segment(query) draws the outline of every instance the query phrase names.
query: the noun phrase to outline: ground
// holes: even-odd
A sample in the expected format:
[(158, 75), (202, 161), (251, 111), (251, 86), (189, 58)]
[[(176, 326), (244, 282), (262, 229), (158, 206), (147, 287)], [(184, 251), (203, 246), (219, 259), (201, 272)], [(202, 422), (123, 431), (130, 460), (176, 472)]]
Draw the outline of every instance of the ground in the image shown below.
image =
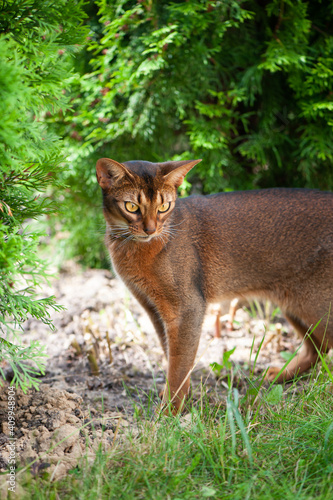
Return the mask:
[[(52, 332), (42, 323), (32, 319), (25, 324), (24, 337), (26, 343), (36, 339), (47, 346), (48, 358), (45, 375), (40, 378), (40, 391), (30, 390), (26, 396), (19, 389), (16, 394), (16, 423), (17, 451), (21, 463), (35, 462), (33, 466), (37, 474), (39, 468), (49, 468), (54, 478), (62, 477), (86, 450), (88, 436), (90, 459), (94, 454), (94, 450), (103, 435), (103, 446), (107, 447), (114, 440), (119, 428), (133, 426), (133, 416), (136, 412), (147, 413), (147, 418), (152, 418), (159, 403), (158, 393), (164, 385), (166, 364), (157, 337), (147, 315), (121, 282), (106, 270), (84, 270), (72, 263), (62, 270), (57, 278), (42, 291), (45, 296), (55, 295), (59, 304), (65, 305), (66, 310), (52, 315), (56, 331)], [(260, 374), (270, 365), (282, 365), (284, 361), (279, 351), (294, 350), (297, 345), (296, 335), (280, 316), (274, 316), (272, 305), (265, 313), (257, 311), (257, 317), (242, 308), (237, 311), (233, 330), (226, 328), (228, 306), (223, 304), (221, 338), (214, 338), (216, 306), (210, 307), (205, 318), (196, 364), (192, 376), (192, 391), (194, 403), (204, 394), (208, 404), (217, 404), (226, 398), (228, 374), (241, 393), (248, 387), (247, 378), (252, 370), (257, 351), (266, 331), (266, 336), (255, 365), (254, 374)], [(0, 389), (0, 415), (3, 422), (0, 437), (0, 469), (5, 470), (8, 463), (8, 430), (5, 423), (8, 385)], [(223, 364), (223, 354), (237, 347), (230, 358), (232, 369), (223, 368), (218, 379), (210, 365), (214, 363)], [(63, 439), (63, 444), (45, 458), (41, 458), (53, 445)], [(11, 378), (11, 370), (4, 366), (8, 382)]]

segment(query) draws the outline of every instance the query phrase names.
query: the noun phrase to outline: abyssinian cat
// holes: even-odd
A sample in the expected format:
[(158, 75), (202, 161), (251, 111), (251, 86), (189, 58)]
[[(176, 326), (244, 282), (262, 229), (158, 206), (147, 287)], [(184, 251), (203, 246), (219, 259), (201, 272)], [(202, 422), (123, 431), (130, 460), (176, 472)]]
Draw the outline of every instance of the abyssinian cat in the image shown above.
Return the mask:
[[(177, 200), (177, 190), (187, 173), (201, 160), (154, 163), (143, 161), (130, 161), (121, 163), (104, 157), (96, 162), (97, 178), (103, 193), (103, 208), (106, 221), (106, 243), (115, 270), (147, 312), (154, 325), (168, 361), (167, 382), (163, 396), (163, 402), (172, 401), (175, 413), (180, 410), (189, 391), (190, 376), (198, 346), (202, 324), (207, 304), (227, 298), (245, 298), (258, 297), (270, 300), (279, 306), (298, 333), (305, 338), (302, 348), (278, 378), (278, 382), (290, 379), (297, 373), (302, 373), (317, 361), (318, 351), (325, 352), (333, 345), (332, 321), (327, 319), (333, 297), (333, 193), (314, 190), (282, 188), (213, 194), (208, 196), (191, 196)], [(267, 373), (268, 380), (274, 380), (280, 369), (272, 366)], [(310, 326), (315, 324), (324, 317), (309, 339), (306, 334)]]

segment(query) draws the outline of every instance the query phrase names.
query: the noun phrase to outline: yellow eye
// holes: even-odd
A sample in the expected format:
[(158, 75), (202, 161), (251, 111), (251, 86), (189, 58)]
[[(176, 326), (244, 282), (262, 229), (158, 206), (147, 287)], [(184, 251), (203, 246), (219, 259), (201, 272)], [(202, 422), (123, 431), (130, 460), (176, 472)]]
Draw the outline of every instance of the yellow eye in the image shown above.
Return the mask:
[(130, 202), (125, 202), (125, 206), (126, 210), (132, 213), (137, 212), (139, 210), (139, 206), (137, 204)]
[(159, 207), (158, 210), (158, 211), (163, 213), (164, 212), (168, 211), (168, 210), (170, 207), (170, 203), (165, 203)]

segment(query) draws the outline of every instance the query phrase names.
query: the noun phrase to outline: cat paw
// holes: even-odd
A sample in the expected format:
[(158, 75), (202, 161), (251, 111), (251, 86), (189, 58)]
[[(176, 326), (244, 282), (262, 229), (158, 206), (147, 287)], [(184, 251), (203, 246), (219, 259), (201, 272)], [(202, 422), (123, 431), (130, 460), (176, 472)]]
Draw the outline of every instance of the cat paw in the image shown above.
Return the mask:
[(169, 416), (174, 416), (185, 411), (185, 406), (187, 401), (188, 401), (190, 390), (190, 387), (186, 394), (184, 391), (174, 391), (174, 395), (170, 398), (169, 390), (167, 393), (165, 388), (159, 392), (159, 396), (162, 401), (161, 402), (157, 409), (157, 412)]
[(162, 415), (171, 417), (175, 416), (183, 411), (183, 408), (179, 407), (177, 407), (171, 403), (169, 402), (161, 401), (161, 402), (156, 408), (154, 412), (154, 418), (155, 420), (159, 418)]
[(274, 382), (277, 383), (281, 383), (285, 380), (284, 376), (284, 372), (281, 373), (275, 381), (275, 379), (281, 370), (281, 368), (277, 367), (269, 367), (267, 371), (265, 377), (266, 380), (270, 382), (276, 381)]

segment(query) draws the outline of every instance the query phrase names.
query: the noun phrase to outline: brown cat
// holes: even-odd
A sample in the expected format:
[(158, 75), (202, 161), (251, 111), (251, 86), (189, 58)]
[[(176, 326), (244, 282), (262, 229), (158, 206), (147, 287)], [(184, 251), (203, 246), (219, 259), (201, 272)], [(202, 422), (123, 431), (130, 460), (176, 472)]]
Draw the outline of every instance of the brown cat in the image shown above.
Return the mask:
[[(325, 331), (328, 314), (333, 297), (333, 194), (316, 190), (296, 189), (271, 189), (217, 194), (208, 196), (192, 196), (177, 200), (177, 190), (187, 172), (202, 160), (158, 163), (131, 161), (122, 164), (110, 159), (102, 158), (96, 163), (97, 178), (103, 192), (104, 215), (106, 220), (106, 242), (115, 270), (150, 316), (168, 360), (167, 382), (163, 398), (166, 403), (171, 398), (176, 412), (180, 409), (189, 391), (190, 375), (194, 362), (207, 303), (235, 297), (245, 298), (256, 297), (268, 299), (280, 306), (286, 317), (301, 336), (305, 336), (310, 326), (324, 318), (309, 339), (306, 335), (302, 348), (279, 377), (278, 382), (289, 379), (311, 367), (318, 358), (317, 349), (325, 353), (333, 344), (332, 320)], [(271, 367), (267, 374), (268, 380), (274, 380), (280, 368)]]

